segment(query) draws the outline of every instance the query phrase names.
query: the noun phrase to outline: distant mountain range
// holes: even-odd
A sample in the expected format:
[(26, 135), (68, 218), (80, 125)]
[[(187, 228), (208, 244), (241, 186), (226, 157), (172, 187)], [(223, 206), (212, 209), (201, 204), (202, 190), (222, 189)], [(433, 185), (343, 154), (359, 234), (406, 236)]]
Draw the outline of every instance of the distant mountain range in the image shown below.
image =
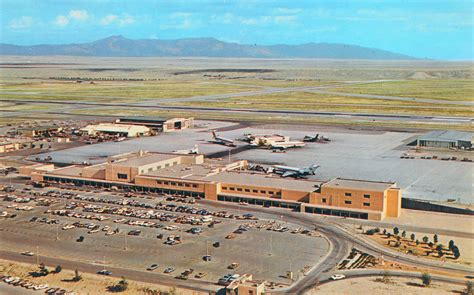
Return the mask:
[(253, 58), (310, 58), (333, 59), (358, 59), (389, 60), (416, 59), (409, 56), (383, 50), (352, 45), (328, 43), (310, 43), (298, 45), (272, 45), (268, 46), (256, 45), (249, 45), (225, 42), (212, 38), (195, 38), (171, 40), (144, 39), (134, 40), (128, 39), (122, 36), (112, 36), (107, 38), (88, 43), (56, 45), (44, 45), (22, 46), (7, 44), (0, 44), (0, 55), (7, 55), (45, 56), (50, 55), (85, 56), (116, 57), (220, 57)]

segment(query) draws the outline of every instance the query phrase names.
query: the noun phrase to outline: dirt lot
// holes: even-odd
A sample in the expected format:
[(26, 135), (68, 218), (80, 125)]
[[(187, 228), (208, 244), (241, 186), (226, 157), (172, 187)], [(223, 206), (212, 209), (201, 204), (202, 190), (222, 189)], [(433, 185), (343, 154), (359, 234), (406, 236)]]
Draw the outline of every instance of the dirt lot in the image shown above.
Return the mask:
[(390, 283), (377, 282), (375, 278), (357, 278), (337, 281), (322, 285), (308, 292), (309, 295), (318, 294), (366, 294), (369, 289), (371, 294), (414, 294), (418, 295), (447, 294), (460, 293), (464, 290), (464, 286), (434, 282), (430, 287), (423, 287), (421, 284), (421, 280), (417, 279), (396, 278), (392, 278)]
[[(74, 272), (69, 270), (63, 270), (58, 274), (51, 274), (47, 276), (38, 278), (33, 278), (29, 273), (39, 270), (36, 265), (8, 261), (2, 259), (0, 262), (0, 273), (6, 275), (18, 277), (26, 279), (37, 284), (47, 284), (51, 287), (60, 288), (80, 294), (99, 294), (110, 293), (106, 288), (117, 283), (120, 279), (101, 276), (83, 273), (80, 273), (83, 279), (79, 282), (71, 282), (70, 279), (74, 276)], [(147, 294), (144, 290), (155, 290), (168, 291), (175, 290), (176, 294), (191, 295), (200, 295), (205, 293), (179, 288), (173, 288), (156, 284), (147, 284), (128, 280), (128, 290), (120, 294)], [(6, 290), (6, 283), (0, 281), (0, 294), (5, 287)], [(25, 290), (25, 294), (29, 294), (26, 290), (20, 287), (14, 287), (20, 292), (20, 290)]]

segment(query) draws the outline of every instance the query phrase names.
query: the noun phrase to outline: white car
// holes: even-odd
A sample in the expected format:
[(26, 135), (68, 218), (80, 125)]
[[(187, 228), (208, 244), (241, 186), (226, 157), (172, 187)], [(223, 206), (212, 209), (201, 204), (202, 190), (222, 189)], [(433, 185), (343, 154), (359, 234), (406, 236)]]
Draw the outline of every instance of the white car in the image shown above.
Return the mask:
[(330, 279), (333, 280), (340, 280), (345, 278), (346, 276), (342, 274), (335, 274), (331, 276)]
[(24, 251), (26, 252), (22, 252), (21, 254), (27, 256), (34, 256), (34, 253), (29, 251)]

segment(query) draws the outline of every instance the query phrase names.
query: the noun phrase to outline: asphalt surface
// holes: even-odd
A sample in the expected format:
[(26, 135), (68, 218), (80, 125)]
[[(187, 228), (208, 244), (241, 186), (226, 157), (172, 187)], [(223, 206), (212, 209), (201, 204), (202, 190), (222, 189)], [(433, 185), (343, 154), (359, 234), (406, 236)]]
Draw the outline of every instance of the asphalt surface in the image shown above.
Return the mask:
[[(424, 259), (420, 259), (398, 252), (392, 251), (367, 239), (358, 237), (349, 232), (344, 230), (334, 222), (329, 222), (324, 218), (315, 218), (311, 215), (269, 208), (261, 208), (260, 207), (246, 207), (246, 211), (268, 215), (274, 215), (274, 218), (280, 216), (292, 223), (315, 228), (320, 232), (326, 235), (331, 242), (333, 246), (329, 255), (327, 256), (302, 279), (298, 281), (288, 289), (282, 290), (283, 293), (300, 294), (305, 292), (312, 288), (321, 281), (329, 278), (334, 272), (336, 266), (348, 253), (349, 249), (353, 246), (358, 249), (376, 257), (382, 256), (387, 259), (400, 263), (418, 267), (424, 267), (433, 270), (448, 271), (457, 273), (463, 275), (472, 275), (473, 271), (472, 267), (450, 263), (431, 261)], [(224, 208), (232, 208), (237, 205), (225, 203), (219, 203), (214, 205)], [(365, 274), (365, 269), (360, 271)], [(370, 275), (381, 275), (379, 273)], [(408, 276), (412, 274), (407, 272)]]
[[(329, 117), (340, 117), (356, 119), (394, 121), (413, 122), (411, 123), (463, 124), (473, 122), (474, 118), (464, 117), (436, 116), (403, 115), (391, 114), (375, 114), (347, 112), (331, 112), (309, 111), (283, 110), (270, 109), (262, 110), (239, 108), (196, 107), (190, 106), (176, 106), (162, 105), (154, 103), (143, 103), (139, 104), (135, 103), (112, 103), (90, 102), (69, 101), (39, 100), (27, 100), (5, 99), (0, 99), (0, 101), (8, 102), (41, 104), (68, 105), (84, 106), (107, 107), (122, 107), (138, 109), (172, 110), (183, 111), (200, 111), (222, 113), (239, 113), (259, 115), (291, 115)], [(62, 111), (44, 111), (40, 110), (33, 113), (59, 114), (63, 115), (69, 113)], [(76, 110), (83, 109), (78, 107)], [(28, 111), (20, 111), (24, 113)]]

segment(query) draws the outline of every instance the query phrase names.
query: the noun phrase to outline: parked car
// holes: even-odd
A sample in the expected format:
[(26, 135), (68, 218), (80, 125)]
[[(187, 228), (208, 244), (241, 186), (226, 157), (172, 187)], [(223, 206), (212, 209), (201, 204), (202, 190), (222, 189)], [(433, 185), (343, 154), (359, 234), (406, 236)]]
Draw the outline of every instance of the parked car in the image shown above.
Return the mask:
[(83, 242), (84, 240), (84, 236), (80, 236), (76, 241), (77, 242)]
[(113, 273), (112, 272), (104, 269), (97, 272), (97, 274), (99, 274), (109, 276)]
[(164, 271), (164, 273), (171, 273), (175, 271), (175, 268), (173, 267), (167, 267)]
[(22, 252), (21, 254), (27, 256), (34, 256), (34, 253), (29, 251), (24, 251), (26, 252)]
[(151, 266), (147, 268), (147, 271), (151, 271), (155, 270), (160, 266), (157, 264), (151, 264), (153, 265), (149, 265)]
[(330, 279), (333, 280), (340, 280), (345, 278), (346, 276), (342, 274), (335, 274), (331, 276)]

